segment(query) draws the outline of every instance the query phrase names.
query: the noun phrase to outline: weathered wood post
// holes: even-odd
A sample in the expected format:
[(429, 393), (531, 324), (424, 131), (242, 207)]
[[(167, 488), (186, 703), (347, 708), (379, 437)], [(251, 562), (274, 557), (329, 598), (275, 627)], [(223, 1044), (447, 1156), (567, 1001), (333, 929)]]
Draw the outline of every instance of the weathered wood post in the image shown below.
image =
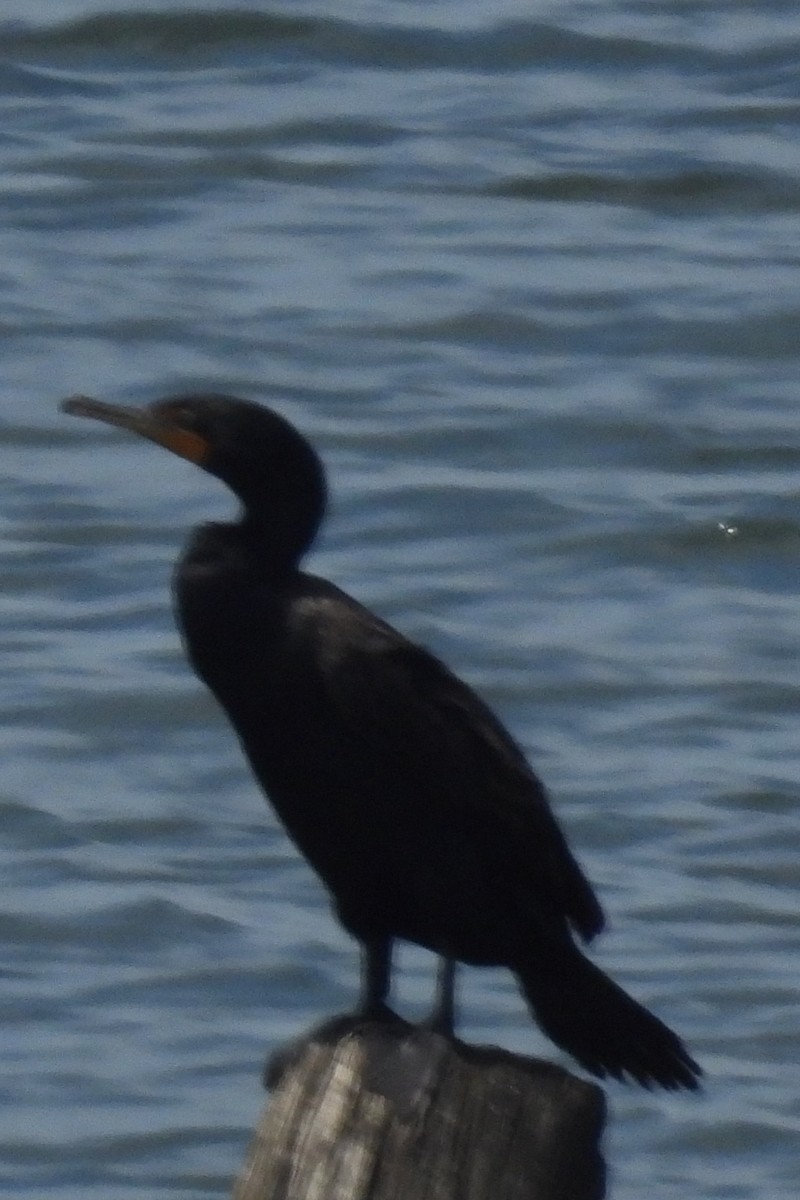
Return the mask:
[(376, 1022), (341, 1017), (320, 1027), (272, 1065), (269, 1083), (275, 1089), (261, 1120), (233, 1195), (234, 1200), (601, 1200), (605, 1193), (605, 1168), (599, 1145), (605, 1114), (604, 1091), (553, 1064), (489, 1047), (472, 1047), (397, 1021)]

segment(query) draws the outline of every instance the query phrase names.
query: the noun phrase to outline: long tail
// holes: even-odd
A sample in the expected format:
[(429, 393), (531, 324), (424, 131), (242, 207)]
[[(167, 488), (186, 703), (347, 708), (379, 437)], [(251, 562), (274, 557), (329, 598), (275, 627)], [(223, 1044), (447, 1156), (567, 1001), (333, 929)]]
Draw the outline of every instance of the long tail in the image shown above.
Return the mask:
[(609, 1075), (619, 1079), (629, 1078), (646, 1087), (658, 1085), (667, 1089), (697, 1089), (702, 1072), (681, 1041), (666, 1025), (628, 995), (573, 945), (561, 945), (553, 953), (517, 971), (523, 991), (542, 1030), (560, 1047), (568, 1052), (589, 1072), (602, 1078)]

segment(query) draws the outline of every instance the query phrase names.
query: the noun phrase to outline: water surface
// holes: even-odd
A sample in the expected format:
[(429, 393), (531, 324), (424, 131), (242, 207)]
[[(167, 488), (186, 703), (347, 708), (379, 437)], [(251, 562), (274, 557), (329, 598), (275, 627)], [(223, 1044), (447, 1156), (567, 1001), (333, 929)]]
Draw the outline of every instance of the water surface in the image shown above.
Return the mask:
[[(270, 1047), (354, 999), (357, 954), (248, 777), (231, 732), (184, 662), (168, 605), (171, 567), (189, 524), (232, 511), (220, 485), (153, 447), (58, 415), (57, 399), (77, 391), (131, 403), (181, 388), (224, 389), (273, 404), (311, 435), (330, 468), (334, 504), (311, 564), (445, 657), (498, 709), (535, 760), (612, 918), (597, 959), (682, 1033), (709, 1073), (701, 1097), (663, 1096), (612, 1085), (608, 1151), (615, 1200), (785, 1200), (796, 1195), (800, 1094), (797, 1083), (799, 605), (798, 417), (799, 13), (785, 3), (440, 3), (126, 4), (54, 0), (4, 6), (0, 74), (0, 310), (4, 379), (0, 434), (4, 452), (2, 655), (3, 1061), (0, 1172), (5, 1195), (111, 1199), (226, 1196), (261, 1105), (259, 1070)], [(553, 1057), (505, 973), (469, 971), (461, 983), (465, 1037)], [(430, 958), (414, 948), (402, 953), (398, 1005), (410, 1015), (424, 1012), (432, 986)]]

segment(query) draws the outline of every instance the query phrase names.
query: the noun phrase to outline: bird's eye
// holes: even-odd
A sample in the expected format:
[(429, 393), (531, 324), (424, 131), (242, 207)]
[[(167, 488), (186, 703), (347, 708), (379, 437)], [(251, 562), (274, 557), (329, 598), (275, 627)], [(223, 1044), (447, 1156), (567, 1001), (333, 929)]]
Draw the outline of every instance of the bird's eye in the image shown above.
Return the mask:
[(196, 425), (196, 417), (190, 406), (178, 403), (157, 406), (153, 409), (161, 418), (182, 429), (193, 430)]

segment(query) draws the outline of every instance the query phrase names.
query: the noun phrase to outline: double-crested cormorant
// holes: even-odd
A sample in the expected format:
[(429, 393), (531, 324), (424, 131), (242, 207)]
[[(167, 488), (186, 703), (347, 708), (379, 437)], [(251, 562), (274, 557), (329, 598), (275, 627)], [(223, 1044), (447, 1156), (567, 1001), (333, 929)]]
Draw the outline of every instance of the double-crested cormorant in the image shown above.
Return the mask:
[(132, 430), (195, 463), (227, 484), (243, 505), (237, 522), (202, 525), (193, 532), (174, 577), (177, 614), (189, 660), (228, 714), (251, 766), (289, 833), (329, 889), (343, 925), (360, 941), (364, 956), (362, 1013), (385, 1013), (394, 938), (412, 941), (442, 956), (435, 1023), (452, 1032), (454, 962), (507, 966), (515, 973), (540, 1028), (590, 1072), (669, 1088), (696, 1088), (700, 1070), (677, 1036), (588, 960), (574, 942), (573, 933), (588, 942), (604, 927), (601, 906), (567, 845), (541, 784), (513, 739), (485, 704), (432, 654), (411, 642), (331, 583), (299, 569), (324, 514), (327, 495), (323, 467), (313, 448), (287, 420), (258, 404), (216, 394), (164, 398), (143, 410), (112, 406), (78, 396), (64, 402), (64, 410)]

